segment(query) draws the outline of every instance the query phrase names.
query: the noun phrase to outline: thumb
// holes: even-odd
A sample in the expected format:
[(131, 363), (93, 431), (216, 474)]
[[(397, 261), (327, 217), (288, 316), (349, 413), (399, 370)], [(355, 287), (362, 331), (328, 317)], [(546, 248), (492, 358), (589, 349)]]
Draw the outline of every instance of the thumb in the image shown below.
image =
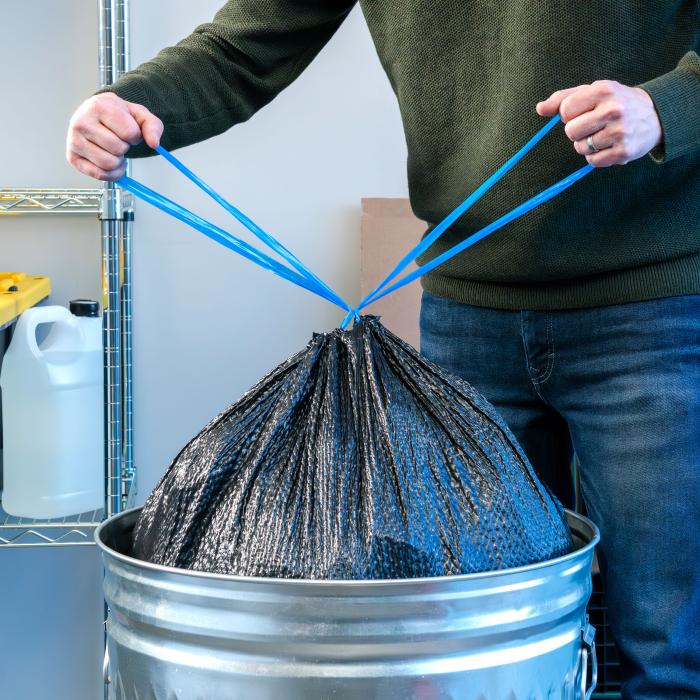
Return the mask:
[(567, 96), (579, 89), (577, 87), (556, 91), (545, 100), (537, 103), (536, 108), (537, 113), (541, 116), (553, 116), (558, 113), (562, 102)]
[(133, 103), (129, 103), (128, 107), (130, 113), (138, 124), (144, 140), (148, 146), (154, 149), (160, 142), (164, 128), (162, 121), (148, 110), (147, 108), (141, 105)]

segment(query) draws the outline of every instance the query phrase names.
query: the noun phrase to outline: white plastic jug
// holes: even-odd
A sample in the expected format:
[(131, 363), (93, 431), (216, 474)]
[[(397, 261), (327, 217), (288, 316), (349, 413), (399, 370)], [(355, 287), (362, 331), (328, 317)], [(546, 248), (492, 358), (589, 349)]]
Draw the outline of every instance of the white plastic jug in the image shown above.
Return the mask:
[[(4, 487), (2, 497), (3, 510), (14, 516), (46, 519), (92, 511), (104, 505), (104, 431), (102, 329), (97, 302), (79, 300), (71, 303), (71, 311), (61, 306), (38, 307), (25, 311), (18, 320), (0, 372), (4, 452)], [(37, 328), (42, 324), (53, 324), (41, 345), (37, 344)]]

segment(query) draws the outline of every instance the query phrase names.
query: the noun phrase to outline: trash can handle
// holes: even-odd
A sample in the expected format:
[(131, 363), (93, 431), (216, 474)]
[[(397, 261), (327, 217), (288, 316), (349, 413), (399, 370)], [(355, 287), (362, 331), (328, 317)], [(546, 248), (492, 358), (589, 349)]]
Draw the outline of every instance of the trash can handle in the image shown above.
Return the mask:
[[(595, 645), (595, 629), (589, 622), (588, 617), (586, 617), (585, 625), (582, 629), (582, 642), (580, 654), (580, 666), (581, 670), (580, 679), (580, 700), (590, 700), (597, 684), (598, 672), (597, 659)], [(590, 687), (588, 687), (588, 664), (589, 654), (591, 659), (591, 670)]]
[(105, 649), (103, 663), (103, 681), (105, 686), (107, 686), (111, 683), (109, 663), (109, 652), (107, 647), (105, 645)]

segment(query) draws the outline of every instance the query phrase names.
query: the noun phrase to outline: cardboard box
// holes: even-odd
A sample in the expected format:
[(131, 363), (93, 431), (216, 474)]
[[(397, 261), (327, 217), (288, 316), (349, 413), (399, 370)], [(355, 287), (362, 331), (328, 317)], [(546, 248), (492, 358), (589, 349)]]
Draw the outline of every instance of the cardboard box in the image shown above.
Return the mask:
[[(374, 289), (393, 269), (402, 257), (418, 243), (427, 227), (426, 223), (416, 218), (412, 211), (408, 200), (403, 198), (362, 198), (361, 240), (361, 292), (362, 298)], [(365, 309), (365, 313), (381, 316), (384, 326), (417, 348), (419, 347), (419, 317), (421, 290), (420, 280), (415, 281), (388, 295)], [(416, 264), (411, 264), (401, 276), (414, 269)]]

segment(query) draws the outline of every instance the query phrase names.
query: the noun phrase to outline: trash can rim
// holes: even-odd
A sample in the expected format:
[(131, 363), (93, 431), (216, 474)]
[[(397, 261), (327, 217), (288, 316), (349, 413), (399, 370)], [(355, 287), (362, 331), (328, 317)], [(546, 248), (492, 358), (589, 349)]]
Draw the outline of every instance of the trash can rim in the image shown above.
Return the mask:
[(584, 542), (566, 555), (524, 566), (474, 573), (449, 576), (397, 579), (366, 579), (362, 580), (318, 579), (292, 579), (253, 577), (214, 573), (188, 569), (183, 569), (151, 563), (122, 553), (105, 543), (105, 534), (124, 521), (134, 521), (142, 507), (136, 507), (116, 514), (102, 522), (95, 530), (94, 539), (102, 554), (117, 560), (124, 564), (156, 573), (190, 577), (215, 581), (237, 582), (243, 584), (254, 584), (307, 586), (318, 588), (325, 586), (338, 586), (349, 589), (366, 587), (370, 585), (380, 587), (396, 587), (420, 584), (457, 583), (534, 571), (560, 565), (574, 560), (580, 561), (582, 556), (597, 545), (600, 539), (599, 529), (589, 518), (565, 508), (567, 521), (573, 536)]

